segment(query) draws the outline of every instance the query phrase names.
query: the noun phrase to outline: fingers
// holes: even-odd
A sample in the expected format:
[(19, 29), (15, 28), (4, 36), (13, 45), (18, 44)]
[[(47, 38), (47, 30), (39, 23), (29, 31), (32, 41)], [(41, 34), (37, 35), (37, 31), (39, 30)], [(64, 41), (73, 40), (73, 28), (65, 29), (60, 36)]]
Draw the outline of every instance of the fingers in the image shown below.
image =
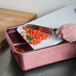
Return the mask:
[(59, 39), (63, 38), (62, 37), (62, 33), (60, 33), (55, 36)]
[(55, 34), (58, 35), (61, 31), (63, 28), (64, 27), (61, 27), (57, 30), (56, 30)]
[(76, 34), (75, 36), (76, 30), (76, 24), (74, 24), (68, 23), (70, 24), (65, 24), (56, 31), (55, 34), (58, 39), (62, 39), (61, 38), (69, 42), (73, 42), (76, 41)]
[(55, 34), (58, 39), (61, 39), (62, 37), (62, 33), (61, 32), (63, 28), (64, 27), (61, 27), (57, 30), (56, 30)]

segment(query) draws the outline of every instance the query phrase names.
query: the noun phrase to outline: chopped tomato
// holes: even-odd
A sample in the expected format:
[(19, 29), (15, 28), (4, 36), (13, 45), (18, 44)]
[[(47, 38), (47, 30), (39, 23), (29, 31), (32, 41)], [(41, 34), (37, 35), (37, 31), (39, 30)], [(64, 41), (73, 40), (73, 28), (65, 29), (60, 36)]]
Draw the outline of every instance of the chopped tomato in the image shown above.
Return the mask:
[(24, 32), (25, 31), (21, 32), (23, 35)]
[(23, 29), (26, 30), (27, 30), (26, 26), (23, 26)]
[(24, 50), (22, 49), (16, 48), (16, 51), (20, 52), (24, 52)]
[[(50, 36), (49, 35), (45, 33), (40, 31), (41, 30), (35, 30), (29, 29), (24, 26), (23, 25), (23, 29), (26, 30), (26, 37), (30, 36), (30, 37), (34, 39), (32, 40), (30, 40), (29, 43), (35, 45), (41, 43), (42, 40), (50, 39)], [(25, 35), (21, 35), (24, 37), (25, 37)]]
[(25, 35), (23, 34), (20, 36), (25, 37)]

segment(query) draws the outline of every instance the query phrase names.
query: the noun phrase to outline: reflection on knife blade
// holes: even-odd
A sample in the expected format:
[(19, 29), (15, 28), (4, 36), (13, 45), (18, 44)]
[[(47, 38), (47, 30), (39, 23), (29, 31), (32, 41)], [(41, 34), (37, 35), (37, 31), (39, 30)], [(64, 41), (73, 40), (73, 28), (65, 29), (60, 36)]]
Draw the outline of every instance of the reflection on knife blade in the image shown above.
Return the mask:
[(37, 25), (31, 24), (27, 24), (26, 27), (29, 28), (39, 30), (46, 33), (51, 34), (55, 31), (57, 30), (55, 29), (50, 28)]

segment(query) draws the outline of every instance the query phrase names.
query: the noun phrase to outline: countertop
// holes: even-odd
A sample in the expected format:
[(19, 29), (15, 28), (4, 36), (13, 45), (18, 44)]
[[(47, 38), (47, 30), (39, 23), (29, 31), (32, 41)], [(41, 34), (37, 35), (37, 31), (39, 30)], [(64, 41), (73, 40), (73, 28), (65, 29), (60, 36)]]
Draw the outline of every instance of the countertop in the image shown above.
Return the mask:
[(26, 71), (21, 71), (15, 60), (15, 59), (11, 51), (11, 49), (8, 44), (5, 46), (5, 47), (0, 50), (0, 76), (76, 76), (76, 58), (71, 59), (67, 60), (52, 64), (38, 68), (32, 70)]

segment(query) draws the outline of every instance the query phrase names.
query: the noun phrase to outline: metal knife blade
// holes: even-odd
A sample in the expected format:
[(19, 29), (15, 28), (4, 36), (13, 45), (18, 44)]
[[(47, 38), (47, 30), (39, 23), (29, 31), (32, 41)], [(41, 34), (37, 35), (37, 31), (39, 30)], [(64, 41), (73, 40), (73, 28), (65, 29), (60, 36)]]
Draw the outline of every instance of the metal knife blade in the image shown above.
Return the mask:
[(39, 30), (46, 33), (51, 34), (52, 34), (58, 29), (54, 29), (50, 28), (37, 25), (31, 24), (27, 24), (26, 27), (29, 28)]

